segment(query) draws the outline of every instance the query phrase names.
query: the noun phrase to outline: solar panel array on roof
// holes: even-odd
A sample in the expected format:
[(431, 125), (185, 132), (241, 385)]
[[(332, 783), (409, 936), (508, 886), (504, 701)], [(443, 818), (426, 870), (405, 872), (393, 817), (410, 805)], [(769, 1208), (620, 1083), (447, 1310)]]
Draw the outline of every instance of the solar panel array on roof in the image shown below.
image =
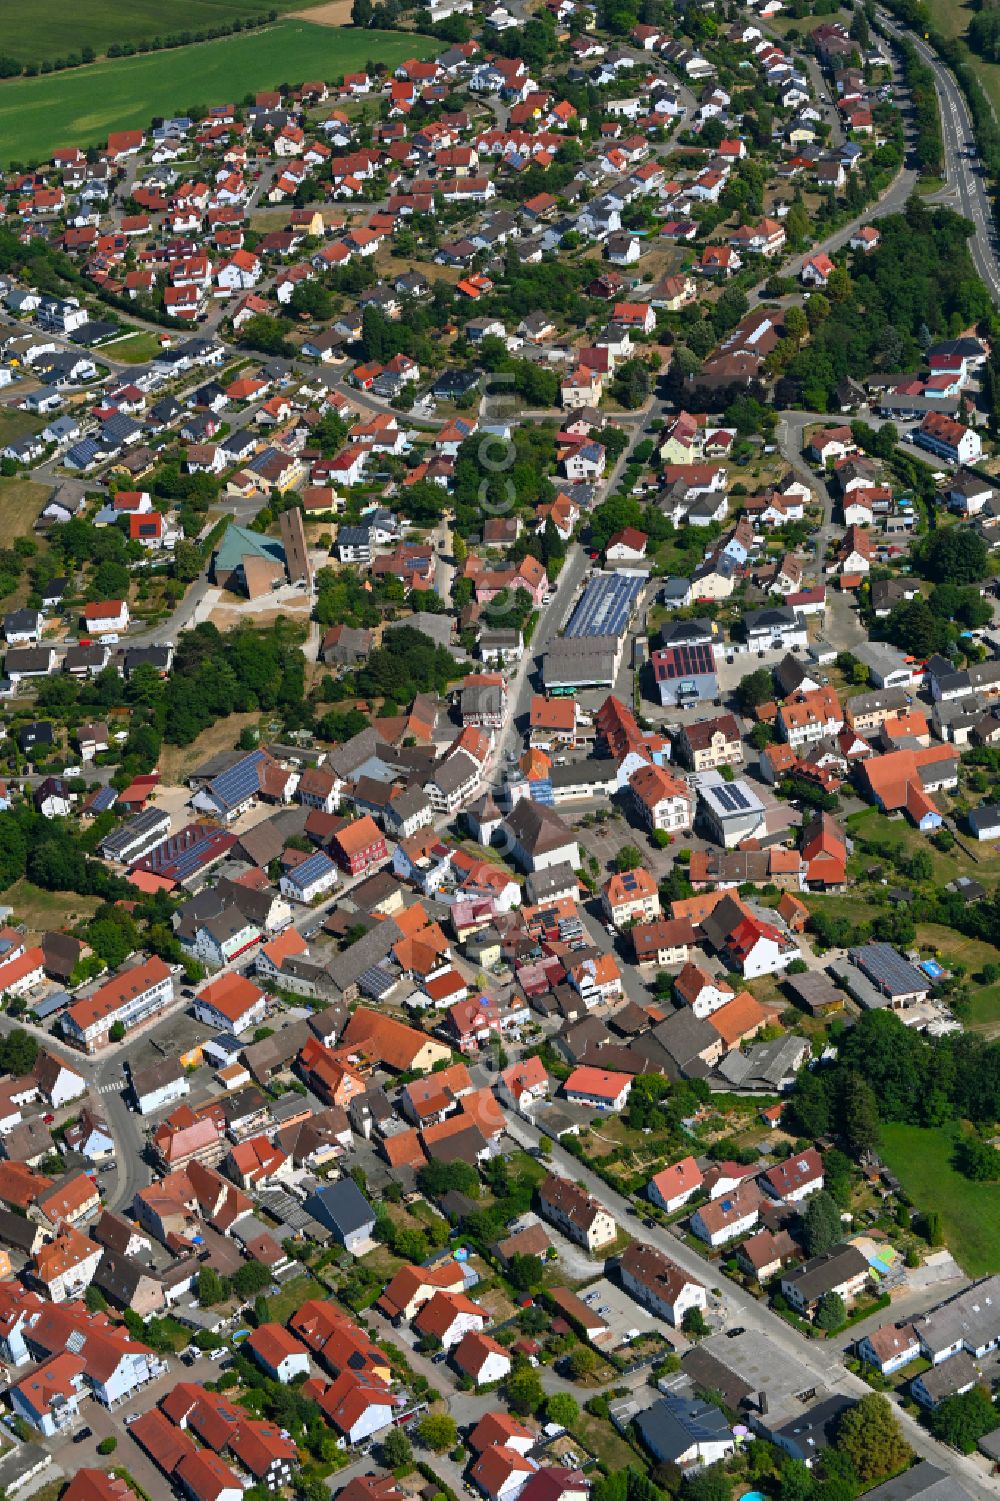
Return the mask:
[(296, 867), (291, 876), (302, 889), (326, 877), (331, 871), (336, 869), (334, 862), (323, 851), (319, 851)]
[(379, 999), (390, 991), (395, 983), (394, 978), (385, 970), (377, 965), (366, 968), (359, 976), (357, 982), (360, 990), (370, 998)]
[(634, 891), (637, 886), (637, 882), (634, 872), (629, 871), (622, 874), (621, 879), (621, 884), (624, 891), (629, 892)]
[(249, 753), (210, 782), (209, 790), (213, 798), (225, 809), (234, 808), (260, 790), (260, 770), (268, 754), (261, 748)]
[(110, 786), (105, 786), (98, 789), (91, 799), (89, 805), (90, 811), (99, 813), (107, 810), (114, 806), (118, 795), (116, 789)]
[(715, 669), (714, 649), (710, 644), (700, 643), (693, 645), (682, 645), (658, 651), (653, 656), (652, 661), (656, 680), (686, 678), (714, 673)]
[(603, 574), (589, 581), (566, 628), (565, 636), (569, 638), (610, 636), (621, 637), (626, 629), (637, 599), (646, 581), (643, 577), (615, 574)]
[(236, 841), (236, 835), (207, 825), (194, 824), (185, 828), (156, 846), (137, 862), (134, 868), (159, 875), (166, 879), (182, 883), (214, 860), (222, 858)]
[(886, 942), (873, 942), (848, 951), (848, 959), (860, 969), (881, 992), (888, 996), (906, 995), (929, 991), (930, 981)]
[(714, 794), (717, 800), (725, 810), (732, 812), (744, 811), (750, 809), (751, 805), (743, 790), (736, 784), (721, 784), (714, 789)]

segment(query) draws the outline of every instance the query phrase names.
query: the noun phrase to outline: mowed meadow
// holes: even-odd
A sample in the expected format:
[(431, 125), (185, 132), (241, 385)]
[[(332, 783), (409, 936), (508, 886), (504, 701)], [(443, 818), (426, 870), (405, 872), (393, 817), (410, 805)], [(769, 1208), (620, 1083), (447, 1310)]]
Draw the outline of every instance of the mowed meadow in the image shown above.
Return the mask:
[(111, 131), (148, 126), (153, 116), (181, 113), (194, 106), (241, 101), (247, 93), (310, 79), (332, 79), (363, 68), (370, 58), (393, 68), (409, 56), (426, 57), (439, 43), (419, 34), (331, 27), (291, 18), (262, 29), (168, 51), (98, 62), (78, 69), (0, 82), (0, 150), (3, 165), (47, 161), (59, 147), (102, 145)]
[(0, 52), (28, 66), (50, 62), (88, 47), (100, 58), (112, 46), (135, 45), (187, 31), (195, 32), (276, 12), (305, 9), (324, 0), (172, 0), (168, 7), (160, 0), (130, 0), (124, 7), (119, 0), (73, 0), (72, 7), (39, 4), (37, 0), (3, 0)]

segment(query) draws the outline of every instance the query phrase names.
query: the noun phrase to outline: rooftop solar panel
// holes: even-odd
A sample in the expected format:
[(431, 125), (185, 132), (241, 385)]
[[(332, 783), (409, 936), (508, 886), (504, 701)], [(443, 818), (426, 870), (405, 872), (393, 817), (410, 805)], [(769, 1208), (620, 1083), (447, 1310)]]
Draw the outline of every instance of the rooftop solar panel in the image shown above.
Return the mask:
[(301, 886), (306, 886), (328, 874), (330, 870), (335, 869), (334, 863), (324, 852), (319, 851), (297, 866), (292, 873)]
[(625, 631), (636, 602), (645, 582), (643, 577), (603, 573), (588, 583), (567, 625), (565, 635), (570, 638), (607, 636), (620, 637)]
[(233, 808), (260, 789), (260, 768), (267, 754), (263, 749), (253, 750), (225, 771), (219, 774), (210, 784), (210, 791), (223, 807)]

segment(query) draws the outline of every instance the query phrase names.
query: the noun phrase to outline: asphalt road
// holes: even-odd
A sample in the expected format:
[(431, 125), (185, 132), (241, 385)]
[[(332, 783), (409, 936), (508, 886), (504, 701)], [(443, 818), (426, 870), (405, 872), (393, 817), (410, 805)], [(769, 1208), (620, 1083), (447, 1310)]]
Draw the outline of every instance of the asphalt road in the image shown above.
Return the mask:
[(938, 92), (945, 154), (945, 173), (948, 187), (938, 200), (948, 203), (974, 224), (976, 232), (968, 244), (977, 270), (996, 301), (1000, 304), (1000, 248), (986, 184), (977, 159), (969, 159), (967, 148), (975, 143), (972, 121), (965, 99), (953, 75), (936, 54), (920, 37), (897, 24), (885, 12), (878, 12), (878, 19), (890, 36), (907, 36), (922, 59), (933, 71)]
[[(724, 1309), (727, 1322), (760, 1332), (778, 1349), (810, 1371), (818, 1385), (855, 1400), (870, 1393), (870, 1388), (825, 1352), (824, 1345), (807, 1340), (737, 1284), (720, 1276), (715, 1279), (724, 1289), (720, 1300), (709, 1293), (711, 1310)], [(974, 1458), (962, 1456), (933, 1440), (893, 1397), (898, 1418), (907, 1442), (916, 1454), (953, 1473), (977, 1501), (996, 1501), (997, 1484), (987, 1478)], [(554, 1143), (548, 1163), (555, 1169), (584, 1186), (620, 1224), (634, 1232), (638, 1223), (631, 1205), (584, 1164)], [(657, 1248), (703, 1284), (713, 1282), (712, 1265), (660, 1226), (643, 1227), (640, 1238)], [(523, 1119), (506, 1112), (511, 1134), (525, 1145), (537, 1145), (543, 1133)]]

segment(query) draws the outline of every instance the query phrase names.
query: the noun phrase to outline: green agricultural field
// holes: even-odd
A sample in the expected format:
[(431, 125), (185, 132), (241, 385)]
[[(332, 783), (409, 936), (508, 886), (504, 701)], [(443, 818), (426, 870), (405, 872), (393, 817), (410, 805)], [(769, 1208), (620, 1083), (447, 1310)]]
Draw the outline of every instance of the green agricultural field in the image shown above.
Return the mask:
[(968, 1180), (951, 1165), (959, 1127), (924, 1128), (889, 1122), (881, 1127), (881, 1156), (919, 1211), (939, 1210), (946, 1243), (967, 1274), (973, 1278), (1000, 1271), (1000, 1183), (979, 1183)]
[(271, 12), (304, 9), (323, 0), (176, 0), (167, 8), (158, 0), (132, 0), (124, 7), (112, 0), (76, 0), (71, 8), (38, 4), (36, 0), (5, 0), (0, 53), (27, 66), (79, 54), (85, 46), (101, 57), (111, 45), (137, 44), (187, 31), (197, 32)]
[(369, 59), (377, 59), (392, 69), (408, 56), (426, 57), (438, 44), (431, 38), (410, 33), (367, 31), (329, 27), (287, 19), (264, 30), (169, 51), (101, 62), (69, 72), (13, 80), (0, 84), (0, 135), (3, 163), (46, 161), (59, 146), (103, 144), (111, 131), (147, 126), (154, 115), (176, 113), (218, 102), (240, 100), (249, 92), (312, 78), (333, 79), (362, 68)]

